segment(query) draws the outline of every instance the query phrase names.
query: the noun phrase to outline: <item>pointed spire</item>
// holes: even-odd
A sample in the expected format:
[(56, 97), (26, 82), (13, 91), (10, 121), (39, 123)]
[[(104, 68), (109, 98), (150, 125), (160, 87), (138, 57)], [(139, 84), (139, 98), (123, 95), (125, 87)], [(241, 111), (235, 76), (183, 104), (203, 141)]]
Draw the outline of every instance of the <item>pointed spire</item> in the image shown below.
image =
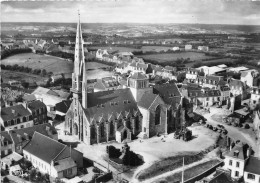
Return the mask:
[(84, 57), (84, 53), (83, 40), (81, 27), (80, 18), (80, 14), (78, 9), (78, 16), (79, 16), (77, 28), (76, 41), (75, 46), (75, 50), (74, 67), (74, 72), (76, 75), (80, 75), (82, 74), (82, 70), (83, 64), (85, 58)]

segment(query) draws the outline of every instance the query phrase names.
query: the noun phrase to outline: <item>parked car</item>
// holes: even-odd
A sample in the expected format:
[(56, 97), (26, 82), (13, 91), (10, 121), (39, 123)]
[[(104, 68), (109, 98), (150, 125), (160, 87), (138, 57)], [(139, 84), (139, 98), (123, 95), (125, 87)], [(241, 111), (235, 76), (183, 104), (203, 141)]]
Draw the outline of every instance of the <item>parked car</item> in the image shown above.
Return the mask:
[(217, 127), (213, 127), (212, 129), (213, 131), (217, 131), (218, 130)]
[(208, 128), (212, 130), (213, 128), (212, 124), (211, 126), (210, 124)]

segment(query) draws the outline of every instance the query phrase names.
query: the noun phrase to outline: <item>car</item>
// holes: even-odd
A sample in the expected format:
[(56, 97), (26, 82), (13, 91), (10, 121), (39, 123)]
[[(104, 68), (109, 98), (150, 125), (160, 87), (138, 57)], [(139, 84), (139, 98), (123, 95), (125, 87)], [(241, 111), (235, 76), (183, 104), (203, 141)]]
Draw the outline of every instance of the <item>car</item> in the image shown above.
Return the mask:
[(222, 132), (225, 136), (226, 135), (228, 134), (228, 131), (225, 129), (223, 129)]
[(222, 129), (218, 129), (217, 132), (220, 133), (222, 132)]
[(218, 130), (217, 127), (213, 127), (212, 129), (213, 131), (217, 131)]
[(228, 126), (232, 125), (231, 122), (228, 122), (227, 125), (230, 125)]
[(237, 127), (238, 125), (238, 124), (233, 122), (232, 125), (232, 126)]
[(210, 124), (208, 128), (212, 130), (213, 128), (212, 124), (211, 126)]

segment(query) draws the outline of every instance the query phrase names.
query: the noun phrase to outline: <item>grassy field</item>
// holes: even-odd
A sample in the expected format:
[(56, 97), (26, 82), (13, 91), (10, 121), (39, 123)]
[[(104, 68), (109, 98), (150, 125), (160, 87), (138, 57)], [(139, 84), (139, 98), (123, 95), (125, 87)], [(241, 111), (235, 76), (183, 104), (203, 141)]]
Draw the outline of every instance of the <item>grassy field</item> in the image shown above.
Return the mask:
[(185, 163), (186, 165), (200, 160), (205, 156), (202, 154), (196, 154), (194, 155), (182, 155), (171, 157), (155, 163), (149, 167), (138, 174), (138, 180), (142, 181), (143, 180), (148, 179), (155, 176), (171, 171), (182, 166), (183, 161), (183, 157), (185, 157)]
[[(1, 64), (10, 65), (18, 64), (20, 66), (28, 67), (34, 69), (44, 69), (48, 72), (52, 72), (55, 74), (59, 74), (63, 73), (66, 77), (71, 77), (71, 73), (73, 72), (73, 62), (70, 62), (60, 58), (46, 55), (42, 55), (31, 53), (26, 53), (22, 54), (18, 54), (13, 56), (8, 57), (5, 59), (1, 60)], [(106, 67), (108, 66), (105, 64), (93, 62), (87, 62), (87, 68), (91, 70)]]
[[(220, 163), (220, 161), (215, 159), (216, 160), (210, 160), (206, 162), (200, 164), (187, 169), (184, 172), (184, 181), (185, 181), (192, 178), (196, 176), (213, 167), (219, 163)], [(181, 181), (182, 173), (183, 172), (180, 172), (175, 174), (160, 180), (156, 181), (157, 182), (176, 182)]]
[(11, 80), (25, 81), (30, 83), (39, 82), (45, 82), (43, 81), (48, 80), (48, 78), (32, 74), (28, 73), (18, 72), (5, 70), (1, 70), (1, 76), (3, 80), (4, 83), (6, 83)]
[(181, 58), (185, 59), (190, 58), (190, 60), (195, 61), (202, 60), (200, 59), (214, 58), (211, 56), (207, 56), (203, 53), (193, 52), (182, 52), (178, 53), (173, 53), (155, 54), (145, 55), (139, 56), (145, 59), (155, 60), (156, 61), (160, 62), (173, 61)]

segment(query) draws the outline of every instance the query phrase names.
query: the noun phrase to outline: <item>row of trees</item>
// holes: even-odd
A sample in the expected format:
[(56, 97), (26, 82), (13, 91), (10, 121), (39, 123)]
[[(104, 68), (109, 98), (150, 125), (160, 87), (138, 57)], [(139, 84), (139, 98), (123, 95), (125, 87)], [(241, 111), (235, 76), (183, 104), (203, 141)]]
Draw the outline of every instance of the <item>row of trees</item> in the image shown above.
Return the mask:
[(16, 54), (24, 53), (28, 53), (32, 52), (32, 50), (28, 48), (23, 48), (25, 49), (18, 49), (4, 50), (1, 54), (1, 59), (3, 59)]
[(1, 64), (1, 69), (6, 70), (16, 71), (21, 72), (29, 73), (37, 75), (43, 76), (43, 77), (52, 75), (53, 74), (52, 72), (48, 72), (44, 69), (34, 69), (27, 67), (17, 65), (19, 64), (11, 65), (7, 65)]

